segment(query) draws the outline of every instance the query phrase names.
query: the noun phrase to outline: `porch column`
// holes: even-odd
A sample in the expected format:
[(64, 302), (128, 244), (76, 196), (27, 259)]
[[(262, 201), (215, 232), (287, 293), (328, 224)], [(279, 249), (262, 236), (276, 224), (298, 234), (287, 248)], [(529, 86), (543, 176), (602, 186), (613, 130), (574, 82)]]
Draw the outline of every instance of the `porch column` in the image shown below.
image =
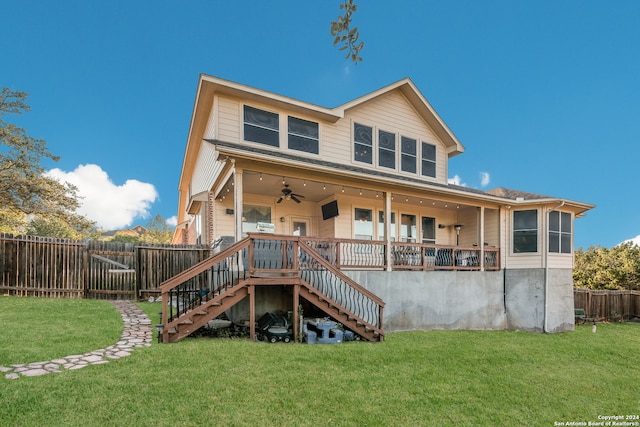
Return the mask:
[(237, 242), (242, 239), (242, 227), (243, 205), (243, 169), (235, 167), (235, 162), (234, 165), (234, 214), (235, 226), (234, 225), (235, 232), (235, 241)]
[(485, 209), (483, 205), (480, 209), (480, 219), (479, 236), (480, 258), (480, 270), (483, 271), (485, 270), (485, 257), (484, 253), (485, 231)]
[(255, 341), (256, 339), (256, 335), (255, 326), (256, 322), (255, 315), (255, 285), (248, 285), (249, 299), (249, 312), (250, 310), (249, 318), (249, 322), (250, 340)]
[(298, 308), (299, 304), (299, 299), (300, 285), (296, 284), (293, 288), (293, 338), (294, 342), (298, 342), (299, 333), (300, 325), (300, 321)]
[(384, 218), (385, 240), (386, 241), (385, 248), (386, 267), (386, 271), (392, 271), (391, 248), (391, 214), (392, 216), (391, 207), (391, 192), (384, 192)]

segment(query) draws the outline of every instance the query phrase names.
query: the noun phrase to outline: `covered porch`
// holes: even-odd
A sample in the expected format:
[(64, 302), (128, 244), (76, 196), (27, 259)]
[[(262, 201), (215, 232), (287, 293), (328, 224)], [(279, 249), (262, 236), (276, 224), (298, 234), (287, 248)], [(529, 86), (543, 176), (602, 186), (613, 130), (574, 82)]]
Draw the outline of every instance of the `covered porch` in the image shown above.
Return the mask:
[(188, 227), (196, 231), (199, 241), (222, 249), (254, 232), (305, 237), (332, 263), (342, 269), (431, 270), (497, 270), (501, 268), (501, 219), (506, 208), (481, 191), (458, 186), (400, 180), (366, 175), (354, 178), (352, 173), (344, 176), (263, 163), (235, 158), (216, 161), (217, 171), (215, 179), (189, 198), (187, 213), (192, 215)]

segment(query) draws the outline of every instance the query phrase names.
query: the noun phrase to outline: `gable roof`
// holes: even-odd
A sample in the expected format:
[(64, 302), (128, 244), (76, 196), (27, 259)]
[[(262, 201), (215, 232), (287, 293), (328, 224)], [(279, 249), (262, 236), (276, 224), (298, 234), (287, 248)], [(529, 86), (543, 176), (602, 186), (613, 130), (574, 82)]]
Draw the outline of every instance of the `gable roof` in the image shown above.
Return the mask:
[(335, 108), (344, 112), (382, 96), (393, 91), (399, 91), (407, 100), (417, 113), (429, 126), (443, 142), (447, 150), (448, 158), (464, 152), (464, 147), (417, 88), (410, 78), (407, 77), (389, 85)]
[[(368, 102), (392, 91), (399, 91), (410, 104), (421, 118), (428, 124), (445, 145), (448, 157), (454, 156), (463, 152), (464, 148), (455, 136), (442, 120), (409, 78), (405, 78), (340, 106), (333, 108), (327, 108), (291, 98), (205, 74), (201, 74), (198, 83), (191, 120), (189, 128), (178, 189), (185, 192), (188, 187), (189, 176), (193, 173), (195, 164), (205, 130), (211, 111), (215, 94), (222, 94), (256, 102), (262, 103), (302, 114), (332, 123), (336, 122), (345, 116), (346, 111)], [(182, 196), (179, 201), (181, 211), (185, 207)]]

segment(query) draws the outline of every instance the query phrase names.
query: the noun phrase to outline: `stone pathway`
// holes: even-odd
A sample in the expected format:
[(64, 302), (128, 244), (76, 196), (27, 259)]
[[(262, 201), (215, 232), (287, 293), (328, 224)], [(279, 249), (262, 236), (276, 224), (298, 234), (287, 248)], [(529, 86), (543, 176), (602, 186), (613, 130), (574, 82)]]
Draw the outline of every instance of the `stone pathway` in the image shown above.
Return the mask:
[(23, 364), (17, 364), (6, 367), (0, 366), (0, 373), (4, 373), (7, 379), (36, 376), (52, 373), (58, 373), (64, 370), (75, 370), (91, 365), (105, 364), (112, 360), (128, 356), (136, 348), (151, 346), (152, 336), (151, 321), (143, 311), (130, 301), (111, 301), (121, 314), (124, 324), (122, 335), (117, 343), (106, 348), (78, 355), (72, 355), (48, 361)]

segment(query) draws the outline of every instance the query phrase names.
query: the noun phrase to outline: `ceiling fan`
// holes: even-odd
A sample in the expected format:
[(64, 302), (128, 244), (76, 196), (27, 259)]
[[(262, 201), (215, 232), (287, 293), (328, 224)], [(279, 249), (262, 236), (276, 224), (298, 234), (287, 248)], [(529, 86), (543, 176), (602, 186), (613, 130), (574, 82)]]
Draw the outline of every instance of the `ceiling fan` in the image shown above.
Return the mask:
[(297, 203), (301, 203), (301, 199), (300, 201), (299, 198), (304, 198), (304, 196), (298, 194), (292, 193), (294, 192), (290, 189), (288, 184), (285, 184), (283, 189), (281, 190), (282, 194), (278, 199), (276, 203), (280, 203), (284, 200), (293, 200)]

